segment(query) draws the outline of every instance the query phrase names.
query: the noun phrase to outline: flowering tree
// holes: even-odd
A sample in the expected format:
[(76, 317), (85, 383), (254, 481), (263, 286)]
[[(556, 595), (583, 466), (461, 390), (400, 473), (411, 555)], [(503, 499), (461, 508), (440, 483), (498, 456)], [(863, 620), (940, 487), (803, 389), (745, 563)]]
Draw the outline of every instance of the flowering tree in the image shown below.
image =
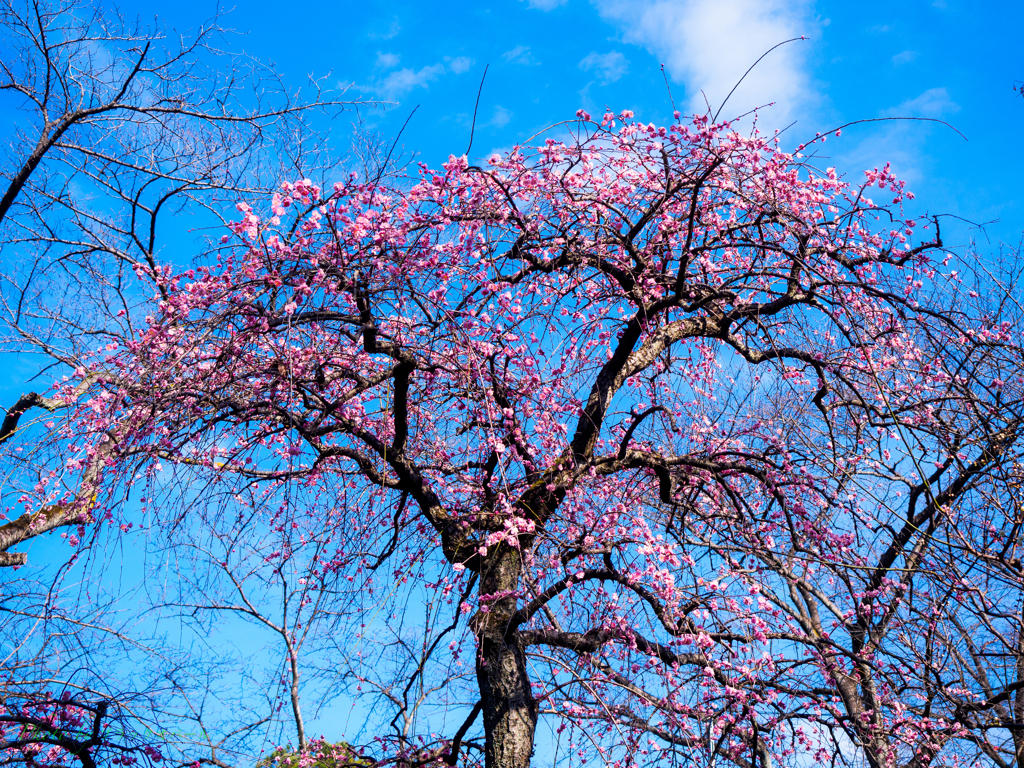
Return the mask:
[(123, 733), (109, 727), (110, 703), (102, 700), (93, 702), (79, 700), (67, 692), (52, 698), (33, 695), (22, 703), (7, 689), (4, 710), (0, 714), (0, 745), (4, 748), (4, 763), (23, 762), (28, 765), (64, 766), (74, 760), (86, 768), (95, 768), (101, 755), (115, 765), (133, 766), (143, 760), (151, 763), (161, 763), (163, 758), (159, 750), (150, 744), (127, 741)]
[[(146, 487), (140, 503), (167, 530), (217, 532), (222, 570), (238, 569), (255, 520), (269, 533), (252, 568), (278, 575), (296, 612), (273, 626), (290, 650), (304, 636), (302, 611), (322, 606), (326, 589), (352, 623), (345, 643), (352, 684), (396, 713), (373, 750), (382, 762), (520, 767), (542, 750), (571, 763), (768, 766), (818, 760), (911, 768), (982, 760), (1013, 766), (1024, 745), (1020, 538), (1021, 325), (1007, 288), (950, 269), (935, 220), (912, 220), (901, 209), (910, 195), (886, 167), (854, 185), (781, 149), (778, 137), (746, 136), (704, 118), (662, 129), (608, 113), (598, 122), (581, 112), (568, 138), (494, 157), (482, 168), (457, 157), (403, 189), (352, 180), (324, 191), (306, 180), (282, 186), (266, 215), (245, 205), (213, 264), (181, 273), (160, 265), (134, 267), (159, 290), (131, 327), (86, 358), (50, 396), (76, 406), (56, 430), (62, 464), (20, 498), (27, 516), (0, 528), (4, 550), (48, 528), (55, 514), (80, 526), (77, 540), (105, 519), (126, 526), (115, 499), (128, 486)], [(232, 598), (245, 586), (232, 575), (233, 593), (204, 607), (267, 615)], [(423, 614), (399, 594), (440, 596)], [(421, 641), (395, 629), (405, 621), (424, 625)], [(417, 733), (416, 714), (435, 706), (435, 714)], [(293, 663), (289, 678), (295, 703), (301, 672)]]

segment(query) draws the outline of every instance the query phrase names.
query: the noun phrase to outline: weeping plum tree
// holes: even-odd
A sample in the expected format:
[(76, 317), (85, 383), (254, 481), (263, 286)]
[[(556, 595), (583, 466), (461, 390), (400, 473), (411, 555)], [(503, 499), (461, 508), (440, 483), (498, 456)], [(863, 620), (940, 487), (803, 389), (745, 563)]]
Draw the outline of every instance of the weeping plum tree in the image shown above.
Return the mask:
[[(778, 136), (746, 135), (702, 117), (663, 129), (609, 113), (597, 121), (581, 111), (566, 135), (473, 165), (461, 156), (397, 188), (350, 179), (323, 190), (307, 181), (283, 184), (267, 212), (239, 203), (240, 218), (206, 267), (183, 272), (139, 263), (134, 268), (159, 289), (129, 330), (109, 336), (52, 394), (71, 414), (54, 428), (64, 462), (24, 497), (24, 524), (0, 526), (4, 550), (29, 540), (57, 510), (87, 531), (124, 515), (115, 501), (126, 486), (143, 486), (151, 519), (189, 535), (189, 517), (215, 516), (226, 535), (225, 568), (253, 518), (280, 532), (285, 544), (261, 552), (264, 565), (281, 569), (308, 541), (322, 541), (304, 577), (300, 612), (329, 581), (346, 583), (353, 635), (337, 641), (333, 665), (347, 664), (353, 690), (399, 712), (378, 734), (374, 759), (399, 765), (468, 764), (510, 768), (561, 760), (570, 764), (791, 766), (816, 761), (887, 768), (969, 764), (1018, 765), (1024, 749), (1024, 657), (1021, 606), (1021, 320), (1010, 282), (976, 278), (943, 248), (937, 219), (912, 218), (902, 208), (911, 196), (886, 167), (853, 184), (782, 149)], [(391, 612), (380, 606), (404, 588), (442, 596), (428, 611)], [(370, 659), (366, 646), (400, 623), (428, 625), (421, 642), (400, 631), (388, 651)], [(410, 726), (432, 703), (444, 715)]]

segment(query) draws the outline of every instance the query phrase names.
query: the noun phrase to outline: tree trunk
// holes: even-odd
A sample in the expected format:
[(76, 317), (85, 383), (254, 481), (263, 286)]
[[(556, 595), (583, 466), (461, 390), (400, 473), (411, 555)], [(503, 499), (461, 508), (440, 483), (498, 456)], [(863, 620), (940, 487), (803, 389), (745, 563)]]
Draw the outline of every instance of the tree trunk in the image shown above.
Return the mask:
[[(516, 608), (516, 597), (510, 596), (491, 601), (481, 601), (488, 612), (481, 611), (473, 620), (478, 639), (477, 672), (485, 729), (485, 768), (528, 768), (532, 755), (538, 710), (527, 671), (525, 654), (515, 631), (506, 634), (509, 619)], [(521, 570), (521, 560), (519, 551), (501, 546), (484, 564), (479, 593), (484, 596), (516, 591)]]
[[(1024, 691), (1018, 689), (1014, 695), (1013, 702), (1013, 726), (1011, 730), (1014, 746), (1016, 768), (1024, 768)], [(1018, 630), (1016, 666), (1017, 683), (1024, 681), (1024, 607), (1021, 614)]]

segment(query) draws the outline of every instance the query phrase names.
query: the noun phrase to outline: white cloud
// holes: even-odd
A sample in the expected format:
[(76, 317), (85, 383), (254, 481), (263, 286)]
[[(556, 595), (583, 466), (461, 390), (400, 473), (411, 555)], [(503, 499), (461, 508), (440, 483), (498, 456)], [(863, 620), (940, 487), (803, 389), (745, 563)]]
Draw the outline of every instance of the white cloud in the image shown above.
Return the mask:
[(458, 74), (464, 73), (469, 70), (473, 63), (473, 60), (467, 57), (459, 57), (453, 58), (449, 57), (445, 57), (445, 61), (452, 72)]
[(628, 62), (622, 53), (613, 51), (605, 54), (591, 53), (579, 62), (579, 67), (586, 71), (595, 71), (600, 77), (603, 84), (615, 82), (628, 72)]
[(892, 117), (920, 117), (939, 118), (959, 111), (960, 106), (953, 101), (945, 88), (934, 88), (925, 91), (915, 98), (905, 101), (893, 108), (885, 111), (884, 115)]
[[(827, 145), (830, 155), (837, 167), (846, 171), (847, 180), (853, 184), (859, 184), (864, 180), (863, 169), (880, 168), (888, 162), (896, 176), (912, 185), (918, 185), (925, 175), (922, 165), (922, 140), (923, 132), (916, 127), (921, 125), (898, 121), (865, 126), (862, 133), (857, 132), (855, 127), (843, 132), (843, 138)], [(886, 202), (883, 193), (877, 191), (870, 196), (881, 202)]]
[[(381, 98), (387, 100), (398, 100), (417, 88), (427, 88), (431, 82), (448, 73), (461, 74), (469, 70), (473, 63), (472, 59), (465, 57), (445, 57), (443, 62), (425, 66), (419, 69), (407, 68), (392, 71), (364, 87)], [(399, 59), (398, 55), (378, 52), (377, 59), (377, 67), (384, 70), (398, 65)]]
[(531, 49), (526, 46), (520, 45), (502, 54), (502, 58), (507, 62), (516, 64), (529, 65), (533, 63), (531, 53)]
[(912, 61), (917, 58), (917, 52), (915, 51), (907, 50), (893, 56), (892, 59), (893, 63), (898, 66)]
[(371, 39), (381, 39), (385, 40), (394, 38), (399, 34), (401, 27), (397, 19), (393, 19), (390, 23), (387, 30), (382, 32), (373, 32), (368, 35)]
[[(919, 121), (891, 120), (883, 122), (851, 127), (850, 131), (843, 131), (843, 138), (827, 145), (838, 167), (848, 169), (851, 182), (858, 183), (862, 180), (861, 169), (882, 167), (885, 163), (891, 163), (894, 174), (912, 185), (923, 184), (932, 173), (929, 169), (929, 135), (934, 131), (947, 131), (948, 129)], [(920, 117), (942, 119), (958, 111), (960, 107), (950, 97), (945, 88), (933, 88), (880, 113), (879, 117)], [(857, 142), (848, 146), (847, 141)]]
[(501, 106), (496, 106), (494, 113), (488, 124), (498, 128), (504, 128), (511, 120), (513, 113), (509, 110)]
[[(602, 16), (619, 26), (626, 41), (642, 45), (661, 60), (674, 80), (684, 82), (691, 97), (688, 109), (703, 113), (706, 109), (705, 96), (715, 110), (750, 66), (772, 47), (788, 39), (813, 35), (818, 27), (813, 18), (813, 0), (594, 0)], [(725, 107), (722, 117), (736, 115), (773, 101), (777, 107), (764, 115), (772, 125), (787, 124), (794, 113), (815, 99), (805, 61), (809, 44), (798, 41), (774, 50), (749, 74)]]
[(405, 68), (391, 72), (388, 76), (370, 88), (384, 99), (397, 99), (407, 94), (418, 87), (427, 87), (429, 83), (444, 74), (446, 70), (445, 64), (435, 64), (416, 70)]
[(550, 11), (566, 3), (568, 0), (527, 0), (529, 7), (543, 11)]

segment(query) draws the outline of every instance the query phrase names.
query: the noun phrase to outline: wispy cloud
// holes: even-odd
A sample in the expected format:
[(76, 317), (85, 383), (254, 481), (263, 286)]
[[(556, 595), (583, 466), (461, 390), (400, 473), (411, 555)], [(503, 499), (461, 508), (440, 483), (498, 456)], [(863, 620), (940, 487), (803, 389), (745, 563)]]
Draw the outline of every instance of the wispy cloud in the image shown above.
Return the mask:
[[(705, 98), (717, 109), (744, 73), (763, 53), (784, 40), (816, 34), (817, 24), (813, 18), (813, 0), (615, 0), (594, 0), (601, 14), (621, 28), (625, 41), (642, 45), (664, 62), (673, 79), (684, 83), (691, 96), (689, 109), (701, 112), (706, 111)], [(796, 42), (775, 50), (754, 69), (731, 98), (723, 115), (734, 115), (769, 102), (775, 102), (778, 107), (767, 116), (773, 124), (788, 122), (797, 110), (815, 100), (806, 62), (807, 46)]]
[(590, 53), (580, 61), (579, 67), (585, 71), (594, 71), (601, 79), (603, 84), (615, 82), (628, 72), (629, 62), (621, 52), (614, 51), (604, 54)]
[[(857, 183), (861, 178), (860, 169), (879, 167), (886, 163), (891, 163), (893, 171), (898, 177), (913, 185), (923, 183), (929, 175), (928, 166), (927, 138), (930, 133), (929, 124), (916, 121), (892, 120), (865, 128), (864, 134), (854, 131), (828, 146), (839, 166), (851, 172), (850, 179)], [(921, 117), (945, 120), (960, 109), (944, 88), (933, 88), (879, 113), (880, 117)], [(847, 146), (848, 136), (854, 138), (855, 144)], [(934, 126), (932, 130), (947, 130)]]
[(427, 87), (429, 83), (441, 76), (447, 70), (443, 64), (434, 64), (417, 70), (406, 68), (394, 71), (376, 83), (370, 86), (370, 90), (375, 92), (384, 99), (397, 99), (403, 97), (416, 88), (421, 87)]
[(445, 57), (444, 60), (451, 71), (456, 74), (460, 74), (468, 71), (474, 62), (473, 60), (467, 57)]
[(488, 124), (498, 128), (503, 128), (511, 121), (513, 114), (511, 111), (499, 105), (495, 107), (494, 114)]
[(892, 61), (896, 66), (908, 63), (916, 59), (918, 55), (916, 51), (906, 50), (893, 56)]
[(534, 63), (530, 47), (519, 45), (501, 55), (503, 60), (509, 63), (525, 65), (530, 65)]
[(884, 112), (883, 116), (898, 117), (924, 117), (937, 118), (958, 112), (960, 107), (949, 95), (946, 88), (933, 88), (925, 91), (915, 98), (906, 101)]
[(568, 0), (527, 0), (529, 7), (543, 11), (550, 11), (560, 6), (565, 4)]
[(377, 39), (386, 40), (391, 39), (397, 36), (401, 30), (401, 27), (397, 19), (393, 19), (389, 24), (386, 30), (372, 32), (367, 36), (373, 39)]
[(394, 69), (400, 61), (399, 56), (395, 54), (378, 52), (376, 65), (379, 70), (394, 70), (378, 76), (373, 82), (363, 87), (385, 100), (397, 100), (407, 95), (417, 88), (427, 88), (431, 82), (448, 73), (461, 74), (469, 70), (475, 61), (467, 57), (444, 57), (444, 61), (417, 69), (410, 68)]

